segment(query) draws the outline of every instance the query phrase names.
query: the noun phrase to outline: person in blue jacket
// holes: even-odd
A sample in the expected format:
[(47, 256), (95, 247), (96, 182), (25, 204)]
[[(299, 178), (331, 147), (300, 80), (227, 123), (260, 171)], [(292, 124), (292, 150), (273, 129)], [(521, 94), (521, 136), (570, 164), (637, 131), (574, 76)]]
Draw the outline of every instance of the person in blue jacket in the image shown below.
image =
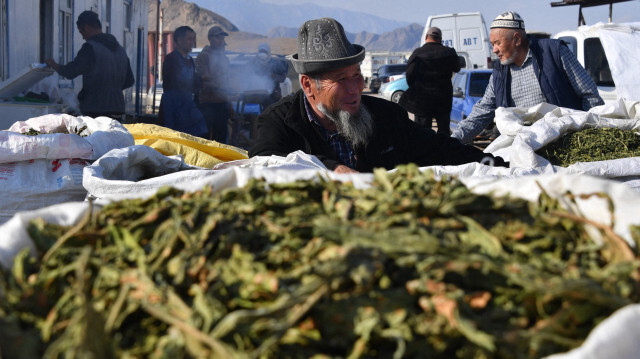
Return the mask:
[(562, 41), (553, 39), (535, 39), (527, 37), (524, 22), (518, 13), (512, 12), (505, 12), (496, 17), (491, 24), (490, 37), (494, 52), (500, 60), (494, 62), (493, 71), (483, 98), (475, 104), (470, 115), (460, 123), (451, 136), (463, 143), (470, 143), (494, 119), (495, 109), (499, 107), (530, 107), (544, 102), (562, 107), (586, 111), (595, 106), (604, 104), (595, 83), (574, 55)]
[(189, 55), (195, 42), (195, 33), (193, 29), (187, 26), (181, 26), (174, 31), (173, 38), (175, 45), (175, 50), (168, 54), (163, 61), (162, 75), (163, 79), (163, 93), (158, 117), (161, 124), (165, 127), (181, 132), (204, 138), (208, 138), (208, 128), (204, 117), (194, 101), (194, 95), (197, 88), (197, 81), (194, 61)]

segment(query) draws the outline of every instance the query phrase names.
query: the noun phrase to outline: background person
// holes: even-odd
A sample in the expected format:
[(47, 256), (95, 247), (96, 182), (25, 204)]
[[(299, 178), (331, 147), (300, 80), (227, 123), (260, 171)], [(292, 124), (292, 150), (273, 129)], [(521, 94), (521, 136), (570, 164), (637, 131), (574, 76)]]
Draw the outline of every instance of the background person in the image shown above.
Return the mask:
[(163, 90), (159, 112), (159, 120), (164, 126), (177, 131), (206, 138), (208, 130), (203, 116), (194, 101), (194, 92), (197, 86), (196, 81), (195, 66), (192, 58), (188, 55), (195, 43), (195, 31), (188, 26), (181, 26), (174, 31), (173, 38), (175, 45), (175, 49), (165, 57), (162, 68)]
[(288, 70), (288, 64), (282, 59), (274, 58), (271, 53), (271, 49), (268, 43), (260, 43), (257, 54), (251, 64), (252, 70), (258, 79), (265, 88), (269, 95), (268, 97), (264, 99), (260, 105), (265, 108), (281, 99), (282, 95), (281, 91), (280, 84), (285, 81)]
[(499, 61), (494, 61), (492, 74), (482, 99), (475, 104), (470, 115), (459, 123), (452, 136), (463, 143), (469, 143), (489, 124), (493, 121), (496, 107), (530, 107), (544, 102), (562, 107), (586, 111), (595, 106), (605, 104), (598, 92), (597, 86), (573, 53), (560, 40), (527, 38), (525, 30), (525, 25), (520, 15), (514, 12), (506, 12), (497, 16), (491, 24), (490, 37), (494, 53), (499, 57)]
[(208, 133), (207, 138), (214, 140), (220, 143), (227, 143), (228, 122), (231, 117), (233, 110), (231, 102), (229, 101), (230, 87), (229, 79), (230, 75), (230, 64), (228, 59), (225, 54), (225, 37), (229, 35), (221, 27), (216, 25), (211, 27), (208, 32), (209, 45), (205, 46), (196, 59), (196, 71), (200, 80), (202, 85), (199, 93), (199, 107), (206, 121), (208, 129)]
[(357, 172), (370, 172), (377, 167), (392, 169), (400, 164), (414, 163), (420, 166), (437, 165), (455, 165), (482, 160), (487, 157), (504, 166), (504, 161), (471, 146), (462, 145), (458, 141), (447, 136), (439, 136), (430, 129), (423, 128), (410, 120), (406, 111), (396, 104), (383, 99), (362, 95), (365, 83), (359, 66), (365, 55), (364, 47), (350, 43), (347, 39), (341, 24), (329, 17), (305, 22), (300, 28), (298, 34), (298, 53), (291, 56), (292, 63), (299, 76), (301, 90), (283, 99), (265, 110), (257, 118), (255, 141), (249, 152), (249, 156), (266, 155), (276, 155), (283, 156), (299, 150), (317, 157), (329, 169), (340, 173)]
[(450, 135), (450, 115), (452, 107), (452, 99), (453, 91), (451, 79), (453, 73), (460, 71), (460, 62), (456, 51), (452, 48), (442, 45), (442, 31), (436, 27), (430, 27), (425, 38), (425, 44), (415, 50), (411, 55), (407, 63), (406, 79), (409, 87), (400, 99), (399, 104), (407, 110), (415, 115), (415, 122), (423, 126), (431, 129), (433, 117), (437, 123), (437, 133)]
[(105, 116), (120, 120), (125, 112), (125, 103), (123, 90), (132, 86), (135, 82), (128, 57), (124, 49), (113, 35), (102, 33), (101, 23), (97, 14), (91, 11), (84, 11), (78, 17), (76, 24), (79, 32), (85, 41), (74, 60), (64, 65), (60, 65), (50, 58), (45, 60), (48, 66), (52, 67), (57, 73), (68, 79), (73, 79), (81, 75), (83, 87), (78, 95), (79, 107), (82, 115), (92, 117)]

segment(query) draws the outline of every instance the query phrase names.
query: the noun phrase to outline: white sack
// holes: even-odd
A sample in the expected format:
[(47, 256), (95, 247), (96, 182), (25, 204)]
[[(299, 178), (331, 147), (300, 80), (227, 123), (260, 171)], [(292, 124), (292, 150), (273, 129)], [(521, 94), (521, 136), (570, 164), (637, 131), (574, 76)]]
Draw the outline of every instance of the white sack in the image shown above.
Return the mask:
[[(640, 208), (640, 193), (625, 184), (606, 179), (583, 175), (555, 173), (496, 179), (484, 177), (472, 177), (460, 178), (463, 183), (475, 193), (501, 196), (508, 195), (530, 201), (537, 201), (543, 190), (553, 198), (561, 198), (565, 194), (569, 192), (575, 195), (606, 193), (610, 199), (594, 196), (587, 198), (576, 198), (574, 206), (564, 199), (560, 202), (573, 213), (578, 214), (594, 222), (608, 226), (612, 226), (612, 219), (614, 232), (622, 237), (632, 248), (636, 246), (631, 236), (630, 225), (640, 225), (640, 217), (637, 212)], [(590, 231), (591, 236), (594, 240), (599, 241), (599, 236), (595, 231)], [(609, 199), (613, 203), (614, 212), (612, 217), (609, 208)]]
[(587, 112), (558, 107), (546, 104), (542, 104), (529, 108), (497, 108), (496, 113), (496, 124), (503, 133), (484, 151), (501, 157), (510, 162), (510, 167), (534, 169), (540, 173), (552, 173), (561, 172), (565, 173), (588, 174), (613, 179), (634, 176), (640, 176), (640, 161), (639, 157), (586, 163), (577, 163), (566, 168), (551, 165), (548, 160), (534, 153), (565, 134), (590, 127), (604, 127), (640, 131), (640, 102), (619, 100), (615, 103), (594, 107)]
[(80, 113), (79, 108), (79, 102), (75, 93), (72, 88), (61, 88), (58, 83), (60, 77), (56, 76), (48, 76), (31, 86), (30, 90), (36, 94), (45, 93), (48, 95), (50, 102), (64, 104), (64, 113)]
[(10, 163), (0, 163), (0, 214), (0, 223), (7, 221), (17, 212), (32, 210), (70, 201), (81, 201), (85, 199), (87, 192), (82, 185), (83, 168), (89, 163), (83, 159), (58, 159), (54, 160), (38, 159), (38, 160), (14, 162)]
[(626, 306), (618, 310), (595, 327), (581, 346), (566, 353), (552, 355), (545, 358), (548, 359), (637, 359), (640, 352), (640, 342), (637, 337), (640, 337), (640, 305), (636, 304)]
[[(31, 210), (71, 201), (83, 201), (87, 192), (82, 185), (82, 169), (89, 164), (86, 160), (94, 160), (114, 148), (126, 147), (134, 144), (133, 136), (118, 122), (106, 117), (91, 118), (87, 117), (78, 117), (62, 114), (52, 114), (14, 123), (8, 131), (0, 131), (0, 198), (0, 223), (4, 222), (17, 212)], [(67, 132), (27, 136), (22, 134), (33, 128), (41, 132)], [(78, 131), (86, 126), (82, 133), (88, 135), (84, 137), (68, 133)]]
[(89, 203), (85, 202), (66, 202), (68, 203), (58, 204), (35, 210), (22, 212), (16, 214), (8, 221), (0, 226), (0, 266), (6, 269), (13, 267), (13, 259), (23, 248), (28, 247), (33, 253), (35, 246), (27, 232), (28, 223), (35, 218), (42, 218), (44, 221), (65, 226), (75, 225), (86, 212), (89, 207)]
[[(8, 131), (0, 131), (0, 163), (23, 161), (35, 159), (49, 159), (78, 158), (94, 160), (100, 157), (110, 150), (134, 145), (133, 136), (117, 121), (107, 117), (94, 118), (83, 116), (76, 117), (64, 114), (49, 114), (39, 117), (35, 117), (25, 121), (18, 121), (11, 126)], [(33, 136), (26, 136), (22, 134), (32, 128), (48, 134)], [(80, 129), (86, 125), (87, 129), (82, 133), (88, 135), (84, 137), (69, 133)], [(50, 132), (68, 132), (66, 133), (48, 133)]]
[(146, 198), (156, 193), (158, 189), (164, 186), (172, 186), (179, 188), (184, 181), (191, 182), (211, 173), (210, 170), (193, 171), (200, 168), (186, 164), (180, 156), (166, 156), (151, 147), (140, 145), (134, 145), (129, 147), (111, 150), (92, 164), (84, 168), (83, 179), (83, 186), (88, 192), (89, 198), (100, 200), (113, 201), (130, 198)]
[(297, 151), (285, 157), (275, 156), (257, 156), (250, 159), (224, 162), (211, 169), (205, 169), (188, 165), (178, 158), (168, 157), (146, 146), (136, 146), (111, 151), (84, 169), (83, 185), (88, 192), (89, 196), (96, 199), (101, 204), (124, 199), (139, 198), (146, 198), (156, 193), (158, 189), (164, 186), (170, 186), (187, 191), (199, 190), (206, 185), (212, 186), (214, 191), (226, 188), (242, 187), (253, 178), (264, 178), (268, 182), (287, 182), (296, 179), (312, 179), (322, 174), (327, 178), (339, 178), (354, 181), (355, 185), (368, 186), (361, 179), (371, 177), (366, 175), (353, 177), (348, 175), (340, 175), (328, 170), (316, 157)]

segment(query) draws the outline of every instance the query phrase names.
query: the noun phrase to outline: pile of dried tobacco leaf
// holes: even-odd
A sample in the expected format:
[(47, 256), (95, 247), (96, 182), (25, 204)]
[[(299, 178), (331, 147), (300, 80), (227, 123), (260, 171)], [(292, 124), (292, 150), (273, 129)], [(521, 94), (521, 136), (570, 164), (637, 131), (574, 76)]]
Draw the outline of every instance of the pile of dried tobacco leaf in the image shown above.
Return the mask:
[(639, 300), (637, 255), (609, 228), (599, 226), (606, 245), (598, 248), (583, 229), (589, 221), (562, 210), (557, 201), (543, 195), (538, 203), (476, 195), (454, 179), (438, 180), (410, 165), (392, 173), (377, 171), (372, 189), (356, 190), (351, 185), (320, 180), (268, 185), (257, 179), (244, 187), (211, 194), (210, 189), (188, 194), (166, 188), (150, 199), (120, 201), (88, 214), (82, 222), (69, 229), (34, 221), (29, 230), (40, 251), (36, 260), (23, 253), (16, 257), (14, 269), (0, 278), (0, 349), (2, 357), (42, 358), (411, 358), (537, 358), (578, 346), (594, 326), (620, 307)]
[(633, 131), (614, 128), (589, 128), (584, 130), (567, 134), (537, 151), (537, 154), (547, 159), (551, 164), (564, 167), (580, 162), (588, 162), (609, 160), (640, 156), (640, 135)]

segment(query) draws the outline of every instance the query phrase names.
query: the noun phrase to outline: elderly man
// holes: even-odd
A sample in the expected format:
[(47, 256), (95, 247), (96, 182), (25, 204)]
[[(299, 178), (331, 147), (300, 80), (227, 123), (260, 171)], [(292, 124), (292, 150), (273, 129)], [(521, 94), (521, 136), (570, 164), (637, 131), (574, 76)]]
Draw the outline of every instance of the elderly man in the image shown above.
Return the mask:
[(465, 120), (461, 121), (451, 136), (465, 143), (469, 143), (492, 121), (497, 107), (530, 107), (545, 102), (562, 107), (586, 111), (595, 106), (605, 104), (598, 93), (596, 84), (577, 60), (575, 56), (560, 40), (527, 38), (523, 19), (516, 12), (506, 12), (496, 17), (491, 24), (490, 37), (494, 53), (499, 57), (499, 61), (494, 62), (493, 72), (483, 98), (475, 104), (471, 113)]
[(425, 39), (425, 44), (415, 50), (409, 58), (406, 73), (406, 80), (409, 87), (398, 103), (407, 110), (415, 115), (415, 122), (428, 128), (432, 128), (432, 121), (435, 117), (437, 124), (437, 132), (449, 136), (450, 132), (450, 116), (452, 105), (453, 89), (451, 79), (453, 73), (461, 70), (460, 62), (455, 49), (442, 45), (442, 31), (437, 27), (430, 27), (427, 32)]
[(448, 136), (438, 136), (430, 129), (423, 128), (410, 120), (406, 111), (394, 103), (382, 99), (362, 95), (364, 80), (359, 66), (366, 53), (363, 47), (349, 42), (340, 23), (330, 17), (305, 22), (300, 28), (298, 34), (298, 53), (291, 56), (292, 65), (299, 75), (301, 88), (298, 92), (284, 98), (264, 111), (257, 119), (254, 144), (250, 150), (250, 156), (263, 155), (285, 155), (298, 150), (316, 156), (327, 168), (340, 173), (357, 172), (369, 172), (378, 167), (392, 169), (400, 164), (414, 163), (420, 166), (437, 165), (455, 165), (482, 160), (487, 157), (502, 165), (506, 164), (501, 158), (492, 156), (470, 146), (463, 145)]

